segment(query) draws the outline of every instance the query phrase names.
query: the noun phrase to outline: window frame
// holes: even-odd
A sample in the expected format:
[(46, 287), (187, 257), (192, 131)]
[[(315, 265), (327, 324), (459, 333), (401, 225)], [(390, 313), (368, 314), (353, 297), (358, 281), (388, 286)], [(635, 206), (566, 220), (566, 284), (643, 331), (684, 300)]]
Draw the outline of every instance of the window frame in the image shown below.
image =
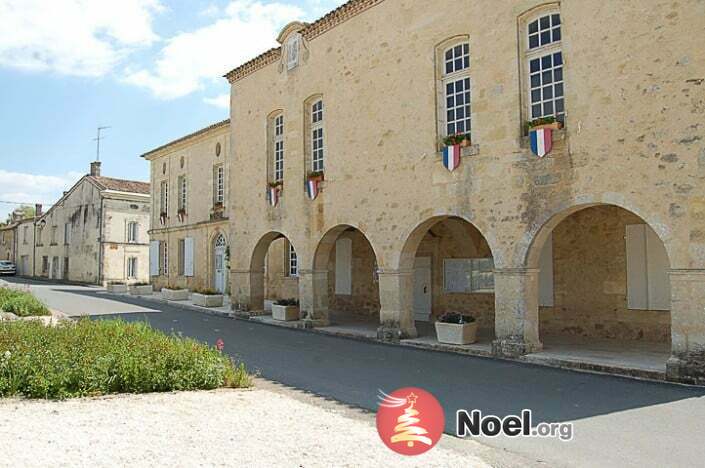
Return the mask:
[(71, 223), (65, 223), (64, 226), (64, 245), (70, 245), (71, 239)]
[(292, 243), (288, 241), (288, 247), (286, 250), (286, 257), (285, 259), (286, 263), (286, 267), (287, 277), (292, 278), (298, 278), (299, 274), (298, 256), (294, 247)]
[[(566, 124), (567, 114), (565, 80), (565, 68), (566, 62), (563, 47), (563, 19), (559, 3), (552, 3), (532, 10), (524, 14), (519, 20), (519, 35), (521, 39), (521, 78), (524, 82), (521, 87), (524, 100), (522, 107), (522, 122), (530, 121), (543, 117), (553, 116), (564, 125)], [(547, 31), (541, 29), (541, 21), (545, 17), (549, 18), (550, 25), (548, 31), (551, 31), (551, 41), (543, 45), (540, 44), (532, 49), (530, 45), (530, 37), (534, 35), (529, 29), (531, 25), (538, 21), (538, 30), (539, 38), (542, 31)], [(551, 84), (543, 83), (543, 76), (547, 71), (551, 72)], [(534, 117), (533, 110), (534, 105), (541, 105), (541, 111), (539, 117)], [(534, 60), (539, 60), (539, 68), (532, 73), (531, 65)], [(553, 29), (560, 29), (559, 40), (553, 41)], [(543, 59), (551, 55), (550, 66), (544, 67)], [(545, 112), (546, 103), (551, 103), (552, 111), (551, 115)], [(533, 86), (532, 75), (539, 76), (538, 86)], [(556, 54), (560, 54), (561, 62), (559, 66), (555, 65)], [(544, 98), (544, 91), (550, 88), (551, 98)], [(555, 72), (559, 68), (561, 76), (560, 80), (555, 80)], [(540, 99), (534, 102), (534, 91), (539, 91)], [(552, 18), (557, 15), (560, 22), (554, 26)], [(556, 99), (557, 85), (560, 85), (559, 91), (563, 94)], [(562, 108), (561, 112), (557, 110), (559, 101)]]
[(213, 197), (214, 205), (224, 205), (225, 197), (225, 167), (223, 163), (213, 165), (213, 177), (214, 181), (213, 190)]
[(273, 182), (284, 182), (284, 169), (285, 147), (284, 137), (285, 127), (285, 122), (283, 113), (276, 113), (272, 118), (272, 130), (273, 172)]
[(162, 276), (169, 277), (169, 258), (168, 245), (168, 241), (162, 241), (161, 250), (161, 260), (160, 264)]
[(137, 279), (138, 275), (138, 257), (132, 256), (127, 258), (126, 271), (126, 279)]
[[(491, 257), (480, 258), (482, 257), (475, 257), (471, 258), (447, 258), (443, 259), (443, 294), (495, 294), (494, 271), (494, 259)], [(448, 290), (447, 273), (446, 263), (449, 261), (464, 261), (468, 262), (470, 267), (469, 271), (470, 275), (469, 282), (469, 288), (464, 291)], [(476, 287), (476, 274), (485, 274), (489, 272), (482, 269), (478, 266), (489, 261), (492, 264), (491, 271), (493, 281), (493, 288), (486, 288)]]
[(180, 175), (177, 180), (178, 188), (178, 211), (187, 212), (188, 190), (188, 181), (185, 175)]
[[(325, 105), (322, 97), (318, 97), (309, 105), (309, 115), (310, 133), (309, 131), (310, 143), (311, 172), (325, 172), (325, 158), (326, 154), (325, 139)], [(316, 109), (319, 104), (320, 108)]]
[[(437, 104), (437, 129), (439, 140), (439, 149), (443, 146), (440, 142), (446, 137), (458, 132), (458, 124), (463, 123), (463, 130), (459, 133), (472, 135), (472, 80), (471, 76), (472, 66), (472, 52), (469, 34), (452, 36), (436, 46)], [(461, 68), (453, 67), (452, 71), (448, 70), (448, 52), (452, 54), (450, 59), (454, 64), (458, 60), (462, 61)], [(450, 121), (448, 117), (450, 111), (454, 111), (453, 132), (449, 131)], [(460, 93), (455, 90), (456, 83), (463, 81), (464, 88)], [(448, 93), (448, 86), (452, 83), (455, 88), (452, 97)], [(454, 118), (462, 107), (464, 115), (461, 119)], [(457, 106), (457, 99), (461, 93), (464, 103)], [(456, 47), (462, 47), (460, 56), (455, 55)], [(451, 97), (454, 103), (451, 110), (448, 104)]]
[(130, 243), (138, 243), (138, 226), (139, 226), (138, 222), (134, 221), (129, 221), (127, 224), (127, 242)]
[(162, 180), (160, 183), (160, 215), (165, 214), (163, 215), (168, 215), (168, 197), (169, 187), (168, 180)]

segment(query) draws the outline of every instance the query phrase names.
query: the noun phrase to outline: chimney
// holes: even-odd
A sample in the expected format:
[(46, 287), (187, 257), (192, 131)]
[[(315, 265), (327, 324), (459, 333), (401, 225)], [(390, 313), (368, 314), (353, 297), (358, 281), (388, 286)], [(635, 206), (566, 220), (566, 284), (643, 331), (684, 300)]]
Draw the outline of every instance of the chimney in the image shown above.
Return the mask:
[(95, 161), (90, 164), (90, 175), (96, 177), (100, 177), (100, 173), (101, 163), (100, 161)]
[(35, 204), (35, 215), (36, 217), (40, 217), (42, 214), (42, 204)]

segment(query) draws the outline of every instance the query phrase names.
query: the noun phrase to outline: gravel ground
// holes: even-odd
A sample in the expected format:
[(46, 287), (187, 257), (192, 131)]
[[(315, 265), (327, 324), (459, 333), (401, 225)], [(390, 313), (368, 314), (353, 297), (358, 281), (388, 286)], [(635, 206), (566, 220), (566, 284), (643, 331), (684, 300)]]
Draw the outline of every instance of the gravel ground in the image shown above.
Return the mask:
[(27, 466), (244, 466), (258, 467), (403, 466), (491, 466), (526, 465), (523, 461), (475, 442), (446, 437), (431, 451), (417, 458), (404, 458), (393, 453), (382, 444), (376, 432), (373, 415), (343, 405), (259, 380), (255, 389), (142, 395), (128, 395), (54, 402), (12, 399), (0, 402), (0, 466), (22, 467)]

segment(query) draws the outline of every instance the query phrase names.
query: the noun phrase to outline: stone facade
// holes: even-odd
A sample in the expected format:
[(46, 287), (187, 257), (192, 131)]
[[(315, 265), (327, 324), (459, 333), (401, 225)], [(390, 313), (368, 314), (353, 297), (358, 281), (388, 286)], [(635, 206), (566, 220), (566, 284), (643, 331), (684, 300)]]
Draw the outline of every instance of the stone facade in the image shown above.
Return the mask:
[[(21, 275), (27, 275), (24, 256), (32, 263), (32, 276), (60, 280), (99, 284), (111, 282), (125, 282), (132, 283), (148, 281), (148, 231), (150, 207), (149, 184), (100, 176), (100, 163), (92, 163), (90, 174), (83, 177), (55, 204), (45, 213), (37, 216), (33, 223), (25, 223), (18, 226), (21, 246), (18, 250)], [(30, 250), (30, 238), (25, 239), (25, 230), (34, 234), (34, 248)]]
[(12, 223), (5, 226), (0, 226), (0, 260), (8, 260), (16, 263), (16, 249), (15, 245), (16, 227), (16, 223)]
[[(705, 326), (705, 165), (703, 159), (705, 100), (705, 50), (693, 41), (703, 34), (704, 5), (698, 0), (639, 2), (564, 1), (559, 3), (528, 0), (512, 2), (440, 0), (423, 4), (409, 0), (354, 0), (315, 23), (287, 28), (280, 38), (281, 46), (228, 73), (231, 88), (231, 233), (236, 244), (231, 261), (233, 304), (244, 310), (261, 310), (264, 297), (264, 258), (271, 242), (284, 236), (295, 246), (299, 263), (299, 299), (312, 324), (327, 324), (330, 285), (329, 262), (336, 238), (353, 227), (367, 239), (376, 255), (380, 308), (380, 336), (393, 339), (416, 334), (413, 316), (414, 265), (418, 257), (432, 251), (434, 266), (434, 314), (460, 306), (479, 312), (483, 326), (493, 328), (497, 355), (515, 355), (541, 348), (541, 332), (565, 332), (591, 336), (663, 340), (670, 338), (674, 350), (668, 372), (673, 379), (704, 382)], [(553, 133), (553, 150), (542, 159), (532, 153), (524, 125), (531, 113), (529, 27), (536, 19), (560, 14), (562, 35), (559, 46), (564, 58), (565, 128)], [(646, 223), (656, 234), (668, 253), (672, 312), (625, 310), (622, 227), (628, 223)], [(494, 295), (446, 296), (439, 291), (441, 261), (466, 247), (427, 239), (430, 228), (449, 219), (477, 230), (485, 241), (473, 246), (494, 259)], [(473, 147), (464, 149), (459, 168), (451, 173), (441, 165), (441, 142), (446, 126), (444, 59), (447, 49), (469, 43)], [(272, 181), (267, 122), (275, 114), (283, 115), (285, 152), (282, 198), (276, 207), (268, 205), (265, 187)], [(303, 187), (313, 166), (311, 134), (312, 102), (324, 102), (325, 180), (314, 202), (307, 197)], [(539, 313), (540, 261), (545, 242), (554, 233), (555, 304)], [(574, 248), (587, 234), (599, 236), (609, 247), (601, 252), (599, 242)], [(608, 211), (578, 213), (593, 206), (619, 207), (629, 214)], [(584, 248), (595, 251), (595, 261), (585, 262)], [(654, 40), (669, 45), (654, 49)], [(583, 233), (583, 222), (595, 224)], [(298, 55), (286, 53), (296, 44)]]
[[(218, 123), (142, 155), (150, 164), (153, 203), (152, 208), (150, 238), (152, 245), (152, 268), (150, 272), (153, 284), (157, 290), (165, 287), (193, 289), (228, 289), (228, 283), (229, 206), (228, 179), (231, 168), (225, 163), (230, 146), (230, 129), (228, 120)], [(166, 207), (162, 200), (164, 187), (167, 191)], [(192, 264), (192, 270), (186, 264)], [(183, 196), (184, 183), (186, 191)]]
[(16, 263), (18, 275), (29, 277), (34, 276), (34, 256), (36, 247), (35, 244), (35, 217), (28, 219), (24, 219), (18, 222), (15, 229)]

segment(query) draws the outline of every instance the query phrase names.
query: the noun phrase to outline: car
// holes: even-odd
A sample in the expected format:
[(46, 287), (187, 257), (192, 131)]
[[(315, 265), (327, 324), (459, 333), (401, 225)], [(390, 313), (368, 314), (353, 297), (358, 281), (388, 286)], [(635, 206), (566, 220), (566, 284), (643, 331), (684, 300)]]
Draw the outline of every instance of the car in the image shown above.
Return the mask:
[(16, 273), (16, 266), (13, 262), (7, 261), (0, 261), (0, 275), (15, 275)]

